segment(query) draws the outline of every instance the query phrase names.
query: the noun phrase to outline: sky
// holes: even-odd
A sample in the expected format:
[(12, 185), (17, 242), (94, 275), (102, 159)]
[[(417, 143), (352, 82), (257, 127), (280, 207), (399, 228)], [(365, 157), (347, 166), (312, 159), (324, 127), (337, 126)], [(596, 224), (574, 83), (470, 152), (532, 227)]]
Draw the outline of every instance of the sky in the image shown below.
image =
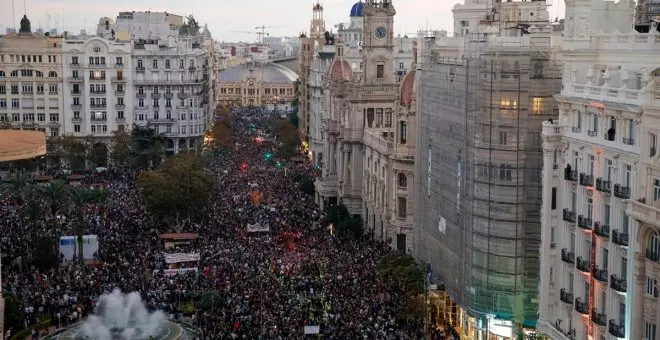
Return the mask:
[[(214, 38), (221, 41), (256, 41), (258, 35), (244, 32), (253, 32), (257, 26), (267, 26), (271, 36), (298, 36), (300, 32), (309, 30), (312, 13), (311, 7), (317, 0), (126, 0), (0, 0), (3, 9), (0, 13), (0, 32), (4, 33), (6, 28), (17, 26), (23, 14), (27, 13), (33, 29), (50, 27), (77, 33), (85, 27), (89, 33), (94, 33), (98, 19), (105, 16), (115, 18), (120, 11), (163, 11), (186, 16), (192, 13), (200, 24), (207, 23)], [(461, 0), (392, 0), (397, 12), (395, 19), (395, 33), (412, 35), (420, 29), (445, 29), (451, 33), (453, 25), (451, 8)], [(356, 0), (323, 0), (326, 29), (331, 30), (337, 23), (348, 22), (351, 7)], [(550, 4), (550, 18), (563, 17), (563, 0), (545, 0)]]

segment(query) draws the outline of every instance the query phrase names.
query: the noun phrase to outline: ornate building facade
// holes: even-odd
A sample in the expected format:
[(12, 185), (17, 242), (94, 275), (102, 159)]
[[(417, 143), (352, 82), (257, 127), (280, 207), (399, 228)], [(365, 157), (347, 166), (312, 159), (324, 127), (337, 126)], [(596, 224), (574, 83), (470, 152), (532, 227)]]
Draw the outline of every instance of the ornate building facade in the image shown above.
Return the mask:
[(414, 72), (409, 73), (402, 85), (398, 85), (394, 67), (394, 42), (393, 28), (395, 9), (390, 1), (375, 1), (362, 4), (363, 30), (370, 33), (363, 35), (362, 72), (355, 74), (351, 62), (345, 57), (346, 43), (340, 37), (335, 46), (335, 56), (326, 76), (323, 117), (323, 176), (316, 181), (316, 201), (323, 207), (329, 204), (343, 203), (353, 215), (361, 215), (368, 230), (380, 238), (390, 240), (392, 246), (407, 252), (412, 247), (412, 185), (408, 190), (408, 180), (412, 184), (414, 140), (408, 137), (409, 124), (414, 124)]
[(19, 33), (11, 33), (0, 38), (0, 124), (6, 128), (43, 131), (47, 136), (57, 137), (62, 133), (63, 103), (61, 99), (62, 85), (62, 63), (61, 59), (62, 37), (55, 37), (32, 32), (30, 22), (25, 15), (21, 21), (21, 27)]
[(245, 64), (228, 68), (220, 72), (218, 76), (218, 104), (223, 107), (248, 107), (252, 106), (263, 107), (272, 110), (289, 111), (292, 107), (292, 103), (295, 97), (295, 82), (298, 77), (293, 71), (281, 65), (273, 63), (253, 63)]

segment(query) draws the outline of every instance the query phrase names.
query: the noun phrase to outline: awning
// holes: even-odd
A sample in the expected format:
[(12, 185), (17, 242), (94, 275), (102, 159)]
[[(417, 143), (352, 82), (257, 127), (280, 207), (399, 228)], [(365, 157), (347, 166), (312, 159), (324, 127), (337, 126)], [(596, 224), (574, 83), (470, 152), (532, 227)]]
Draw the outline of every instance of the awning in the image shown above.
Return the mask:
[(46, 153), (46, 138), (44, 132), (34, 131), (4, 130), (0, 130), (0, 162), (5, 162), (33, 158), (45, 155)]

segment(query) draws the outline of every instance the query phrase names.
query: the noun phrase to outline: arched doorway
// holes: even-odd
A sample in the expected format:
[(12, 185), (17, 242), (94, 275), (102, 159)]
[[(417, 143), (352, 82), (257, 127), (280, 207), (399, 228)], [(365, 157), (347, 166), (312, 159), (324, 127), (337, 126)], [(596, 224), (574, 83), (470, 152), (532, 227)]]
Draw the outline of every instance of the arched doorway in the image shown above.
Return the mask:
[(108, 163), (108, 149), (105, 143), (98, 142), (94, 144), (92, 148), (91, 159), (92, 162), (95, 167), (107, 167)]

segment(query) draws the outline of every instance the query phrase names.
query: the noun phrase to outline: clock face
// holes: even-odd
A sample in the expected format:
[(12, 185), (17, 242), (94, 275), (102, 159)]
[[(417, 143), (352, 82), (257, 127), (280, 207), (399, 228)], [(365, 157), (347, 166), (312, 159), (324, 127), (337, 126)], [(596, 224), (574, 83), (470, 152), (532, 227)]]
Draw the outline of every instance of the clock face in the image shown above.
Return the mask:
[(381, 27), (376, 28), (374, 34), (377, 39), (382, 39), (386, 37), (387, 32), (386, 28), (381, 26)]

